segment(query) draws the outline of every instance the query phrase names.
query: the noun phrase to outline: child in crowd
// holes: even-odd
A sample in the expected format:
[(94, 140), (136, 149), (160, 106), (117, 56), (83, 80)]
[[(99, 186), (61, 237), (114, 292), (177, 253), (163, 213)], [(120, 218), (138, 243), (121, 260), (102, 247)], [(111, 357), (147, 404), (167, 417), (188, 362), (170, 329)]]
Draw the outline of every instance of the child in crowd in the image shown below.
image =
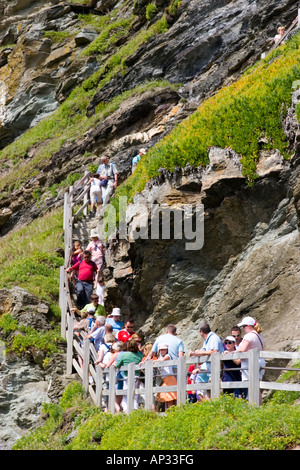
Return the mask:
[[(71, 266), (75, 265), (78, 262), (82, 260), (83, 255), (83, 251), (81, 245), (81, 243), (77, 240), (76, 240), (73, 245), (73, 248), (71, 252)], [(69, 276), (70, 281), (74, 284), (74, 287), (76, 284), (76, 278), (77, 272), (73, 271), (72, 270)]]
[(102, 305), (104, 305), (104, 296), (105, 290), (104, 283), (104, 279), (102, 275), (101, 271), (98, 271), (97, 276), (95, 280), (94, 286), (95, 292), (98, 295), (99, 299), (99, 303)]
[[(162, 377), (162, 386), (178, 385), (176, 379), (174, 375), (172, 366), (164, 366), (159, 368), (161, 379)], [(156, 401), (165, 403), (167, 409), (172, 406), (176, 405), (177, 397), (177, 392), (159, 392), (156, 397)], [(168, 353), (168, 344), (162, 344), (158, 346), (159, 356), (155, 363), (170, 360), (170, 357)]]

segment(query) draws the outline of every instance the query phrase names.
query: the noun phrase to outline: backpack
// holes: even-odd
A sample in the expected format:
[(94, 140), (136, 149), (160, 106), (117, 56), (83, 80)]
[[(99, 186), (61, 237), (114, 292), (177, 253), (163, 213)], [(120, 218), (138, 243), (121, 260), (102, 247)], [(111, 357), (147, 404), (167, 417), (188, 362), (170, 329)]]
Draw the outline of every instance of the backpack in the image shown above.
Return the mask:
[(103, 356), (102, 362), (105, 364), (108, 362), (109, 358), (107, 358), (107, 354), (111, 351), (111, 345), (104, 343), (103, 343), (104, 345), (107, 349)]

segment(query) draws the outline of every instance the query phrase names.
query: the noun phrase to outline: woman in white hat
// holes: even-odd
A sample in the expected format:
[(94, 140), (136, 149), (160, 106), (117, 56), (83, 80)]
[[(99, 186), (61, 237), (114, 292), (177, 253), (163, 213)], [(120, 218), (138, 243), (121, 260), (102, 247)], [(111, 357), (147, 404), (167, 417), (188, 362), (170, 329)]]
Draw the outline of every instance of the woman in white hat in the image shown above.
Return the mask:
[(98, 273), (102, 271), (104, 266), (104, 253), (103, 246), (99, 237), (99, 235), (95, 229), (92, 229), (90, 234), (91, 240), (88, 244), (86, 248), (86, 250), (87, 250), (91, 252), (91, 258), (96, 264), (98, 269)]
[[(262, 329), (260, 325), (256, 321), (253, 317), (247, 316), (237, 325), (243, 328), (246, 334), (237, 349), (238, 352), (246, 352), (252, 349), (259, 349), (259, 351), (263, 350), (265, 342), (263, 337), (261, 333)], [(241, 367), (242, 381), (249, 381), (248, 359), (241, 359)], [(266, 366), (265, 365), (265, 360), (260, 357), (259, 362), (261, 368), (260, 371), (259, 378), (261, 381), (265, 371), (262, 367)]]
[(120, 308), (113, 308), (112, 313), (108, 316), (106, 320), (106, 324), (108, 324), (112, 325), (113, 329), (113, 334), (116, 336), (121, 329), (123, 329), (124, 323), (121, 321), (120, 320), (121, 313)]

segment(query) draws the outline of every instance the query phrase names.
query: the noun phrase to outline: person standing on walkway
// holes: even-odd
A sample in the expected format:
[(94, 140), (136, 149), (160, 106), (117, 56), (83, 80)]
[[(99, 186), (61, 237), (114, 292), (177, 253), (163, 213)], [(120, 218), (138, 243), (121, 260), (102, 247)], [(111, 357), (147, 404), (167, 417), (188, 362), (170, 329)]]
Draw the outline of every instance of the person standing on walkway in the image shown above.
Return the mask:
[(91, 259), (91, 255), (90, 251), (85, 250), (83, 254), (83, 260), (78, 262), (74, 265), (66, 269), (67, 272), (73, 271), (78, 271), (78, 276), (76, 280), (77, 307), (81, 310), (84, 306), (90, 302), (91, 295), (93, 294), (93, 290), (94, 278), (97, 272), (97, 265)]
[(166, 344), (168, 347), (168, 354), (172, 360), (174, 359), (178, 359), (178, 357), (184, 356), (185, 351), (183, 343), (181, 339), (177, 337), (177, 330), (175, 325), (169, 324), (166, 329), (166, 333), (161, 335), (156, 339), (154, 343), (151, 351), (148, 355), (146, 359), (147, 360), (151, 359), (154, 356), (158, 357), (158, 344)]
[(100, 183), (99, 174), (96, 173), (91, 177), (87, 184), (90, 186), (90, 201), (91, 203), (89, 217), (93, 217), (95, 212), (97, 211), (98, 206), (100, 206), (102, 201), (101, 187)]
[(86, 251), (87, 250), (91, 252), (91, 258), (96, 264), (98, 269), (98, 273), (102, 271), (104, 266), (104, 251), (103, 246), (98, 234), (97, 230), (93, 229), (92, 228), (90, 236), (91, 240), (86, 247)]
[(132, 159), (132, 172), (133, 174), (135, 170), (138, 162), (139, 162), (142, 156), (146, 154), (146, 149), (142, 148), (143, 149), (140, 149), (138, 154)]
[(121, 314), (120, 308), (114, 307), (116, 308), (113, 308), (112, 312), (106, 319), (106, 324), (110, 324), (112, 326), (113, 330), (113, 333), (116, 337), (119, 332), (119, 331), (123, 329), (124, 325), (124, 323), (120, 320)]
[(237, 326), (233, 326), (231, 330), (231, 336), (233, 336), (235, 340), (235, 347), (237, 348), (241, 342), (242, 341), (242, 337), (241, 328), (236, 325)]
[(109, 158), (106, 156), (101, 156), (101, 163), (97, 170), (98, 175), (99, 173), (101, 191), (102, 197), (102, 205), (105, 206), (108, 202), (113, 192), (117, 187), (117, 181), (118, 173), (115, 164), (109, 162)]
[(274, 39), (275, 44), (279, 43), (280, 40), (282, 45), (283, 43), (284, 45), (284, 41), (281, 41), (282, 37), (283, 37), (285, 32), (285, 28), (283, 26), (279, 26), (281, 27), (278, 27), (277, 34), (274, 38)]
[[(262, 329), (259, 323), (257, 323), (255, 319), (249, 316), (242, 318), (242, 320), (238, 325), (238, 326), (243, 328), (245, 332), (245, 336), (237, 349), (238, 352), (246, 352), (252, 349), (257, 349), (262, 352), (265, 342), (262, 333)], [(241, 359), (241, 369), (242, 381), (249, 381), (248, 359)], [(260, 367), (259, 380), (262, 380), (265, 370), (262, 368), (265, 366), (265, 362), (264, 358), (260, 358), (259, 363)]]
[[(199, 332), (200, 336), (204, 341), (202, 348), (194, 351), (190, 351), (189, 355), (190, 357), (194, 356), (199, 357), (206, 356), (210, 357), (213, 354), (217, 352), (222, 353), (224, 352), (224, 347), (221, 338), (215, 333), (211, 331), (209, 324), (204, 322), (200, 325)], [(205, 362), (201, 364), (199, 373), (197, 377), (198, 382), (206, 383), (210, 380), (211, 364), (209, 358)], [(210, 391), (204, 389), (199, 391), (199, 398), (201, 394), (202, 400), (206, 400), (210, 398)]]

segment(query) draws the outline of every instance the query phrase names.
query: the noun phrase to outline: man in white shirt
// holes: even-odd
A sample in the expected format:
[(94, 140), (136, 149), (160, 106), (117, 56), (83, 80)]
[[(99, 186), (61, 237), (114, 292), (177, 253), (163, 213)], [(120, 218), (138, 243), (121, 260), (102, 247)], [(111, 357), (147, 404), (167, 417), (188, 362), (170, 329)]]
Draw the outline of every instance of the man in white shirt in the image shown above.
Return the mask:
[(97, 170), (97, 174), (99, 174), (101, 191), (102, 195), (102, 205), (104, 206), (108, 203), (109, 199), (113, 192), (117, 187), (117, 168), (113, 163), (109, 163), (109, 158), (106, 156), (101, 156), (101, 163)]

